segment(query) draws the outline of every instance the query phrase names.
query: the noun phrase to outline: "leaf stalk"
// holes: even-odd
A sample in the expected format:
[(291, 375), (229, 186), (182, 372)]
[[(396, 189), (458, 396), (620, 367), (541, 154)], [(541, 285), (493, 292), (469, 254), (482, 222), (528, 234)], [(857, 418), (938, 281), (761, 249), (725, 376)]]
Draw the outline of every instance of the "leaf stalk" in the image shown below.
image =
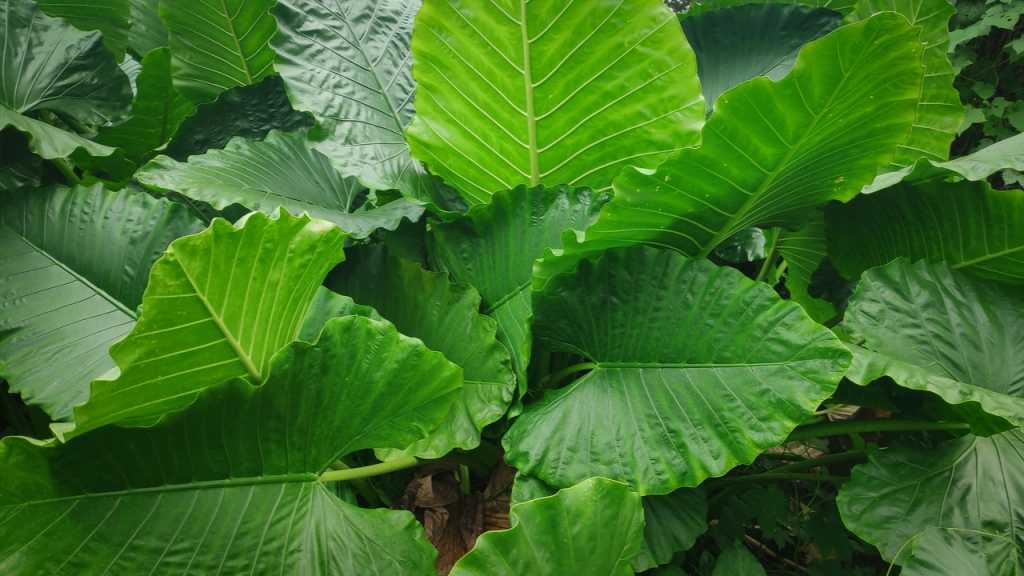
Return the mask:
[(382, 475), (416, 466), (419, 462), (415, 457), (409, 456), (402, 456), (397, 458), (376, 464), (353, 468), (334, 470), (329, 470), (321, 474), (319, 478), (320, 482), (335, 482), (348, 481)]

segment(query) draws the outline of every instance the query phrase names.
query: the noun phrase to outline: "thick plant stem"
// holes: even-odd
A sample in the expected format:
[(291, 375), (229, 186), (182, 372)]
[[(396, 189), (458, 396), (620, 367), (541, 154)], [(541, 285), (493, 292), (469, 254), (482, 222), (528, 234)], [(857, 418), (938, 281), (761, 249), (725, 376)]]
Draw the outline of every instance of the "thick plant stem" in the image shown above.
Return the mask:
[(567, 376), (580, 372), (593, 369), (597, 367), (597, 364), (592, 362), (585, 362), (572, 365), (562, 369), (555, 373), (547, 376), (543, 378), (538, 386), (540, 388), (556, 384)]
[(854, 461), (863, 461), (867, 459), (867, 450), (861, 449), (857, 449), (844, 452), (826, 455), (818, 458), (805, 460), (777, 467), (771, 470), (772, 473), (791, 472), (839, 463)]
[(418, 460), (414, 457), (410, 456), (403, 456), (382, 463), (354, 468), (343, 469), (339, 470), (329, 470), (321, 474), (319, 478), (320, 482), (332, 482), (347, 481), (381, 475), (412, 467), (418, 464)]
[(966, 431), (970, 429), (969, 424), (956, 422), (942, 422), (911, 420), (898, 420), (879, 419), (875, 420), (853, 420), (834, 422), (817, 423), (798, 428), (791, 433), (787, 441), (797, 441), (823, 437), (862, 433), (882, 432), (911, 431), (933, 431), (937, 430), (958, 431)]
[(68, 184), (73, 186), (80, 184), (80, 178), (75, 173), (69, 162), (63, 158), (55, 158), (50, 160), (53, 165), (58, 169), (68, 182)]
[(774, 262), (777, 243), (777, 241), (781, 231), (777, 228), (772, 228), (768, 233), (767, 245), (768, 246), (764, 261), (754, 281), (762, 281), (765, 277), (770, 269), (773, 262)]

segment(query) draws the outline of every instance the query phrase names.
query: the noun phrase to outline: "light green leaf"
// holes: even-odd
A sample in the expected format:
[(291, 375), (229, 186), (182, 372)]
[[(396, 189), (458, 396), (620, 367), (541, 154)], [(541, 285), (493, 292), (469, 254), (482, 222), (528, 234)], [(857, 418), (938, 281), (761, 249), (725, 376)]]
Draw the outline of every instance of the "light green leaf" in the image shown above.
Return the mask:
[(159, 16), (158, 8), (160, 0), (130, 0), (131, 33), (128, 39), (128, 47), (132, 50), (141, 58), (145, 56), (151, 51), (158, 48), (169, 46), (168, 32)]
[(585, 229), (595, 220), (600, 209), (608, 200), (608, 194), (594, 193), (587, 189), (571, 189), (563, 186), (527, 188), (522, 186), (512, 190), (500, 192), (493, 196), (490, 204), (473, 207), (465, 217), (453, 222), (433, 225), (432, 258), (457, 281), (471, 284), (481, 293), (485, 313), (497, 319), (500, 339), (511, 353), (521, 397), (527, 390), (526, 370), (531, 350), (530, 319), (532, 315), (529, 290), (533, 264), (545, 249), (560, 247), (564, 231)]
[(0, 320), (0, 333), (12, 329), (16, 332), (0, 341), (0, 374), (27, 403), (40, 406), (52, 419), (68, 419), (74, 406), (88, 398), (89, 383), (115, 366), (106, 350), (132, 329), (151, 265), (174, 238), (200, 231), (200, 223), (188, 214), (186, 207), (128, 190), (111, 192), (97, 186), (74, 188), (53, 187), (16, 194), (0, 204), (0, 309), (5, 311)]
[(415, 263), (389, 255), (380, 245), (349, 251), (345, 263), (330, 274), (325, 284), (334, 291), (352, 297), (357, 303), (371, 306), (406, 335), (418, 338), (429, 348), (443, 353), (447, 359), (462, 367), (464, 379), (462, 394), (440, 427), (428, 437), (405, 450), (409, 454), (423, 458), (439, 458), (456, 448), (470, 450), (478, 446), (483, 427), (500, 419), (513, 399), (515, 383), (508, 352), (496, 338), (496, 323), (492, 318), (479, 314), (480, 296), (470, 285), (450, 283), (446, 274), (427, 271)]
[(459, 390), (458, 368), (416, 340), (399, 335), (392, 325), (354, 316), (329, 321), (317, 343), (295, 342), (275, 357), (266, 383), (258, 386), (237, 378), (205, 390), (190, 407), (148, 428), (107, 427), (63, 444), (42, 444), (19, 436), (0, 440), (0, 571), (10, 574), (189, 574), (433, 574), (434, 551), (409, 512), (364, 510), (338, 500), (317, 478), (334, 460), (361, 449), (406, 446), (440, 422)]
[(953, 574), (960, 576), (986, 576), (997, 575), (1018, 576), (1024, 573), (1024, 560), (1017, 543), (1003, 535), (977, 530), (931, 527), (916, 536), (912, 543), (913, 548), (909, 551), (900, 574), (904, 576), (942, 576)]
[(352, 237), (365, 238), (377, 228), (395, 229), (404, 217), (414, 222), (423, 213), (423, 207), (419, 203), (402, 199), (380, 208), (359, 207), (365, 199), (366, 189), (352, 177), (345, 177), (336, 170), (325, 156), (307, 146), (305, 131), (287, 133), (271, 130), (263, 142), (234, 137), (223, 150), (211, 150), (202, 155), (193, 156), (186, 162), (178, 162), (166, 156), (158, 156), (135, 175), (146, 186), (163, 191), (174, 191), (222, 210), (234, 203), (269, 214), (282, 207), (294, 213), (308, 212), (311, 216), (333, 222)]
[(785, 285), (791, 300), (798, 302), (815, 321), (823, 324), (835, 317), (838, 312), (832, 303), (812, 296), (809, 292), (813, 274), (821, 264), (827, 254), (826, 228), (823, 213), (815, 210), (809, 217), (806, 224), (797, 230), (783, 230), (778, 238), (777, 249), (786, 262), (787, 270)]
[(939, 263), (916, 262), (899, 259), (885, 266), (872, 269), (865, 273), (845, 312), (843, 327), (853, 340), (854, 361), (846, 377), (864, 386), (883, 376), (890, 376), (898, 386), (937, 394), (973, 426), (976, 433), (989, 433), (1024, 424), (1024, 297), (1019, 290), (976, 280)]
[(329, 0), (281, 0), (275, 10), (280, 31), (273, 43), (277, 56), (277, 68), (285, 82), (292, 103), (297, 109), (311, 112), (325, 128), (328, 136), (316, 146), (346, 175), (355, 175), (371, 189), (399, 189), (408, 197), (431, 200), (432, 185), (421, 165), (411, 157), (402, 133), (413, 117), (413, 95), (415, 87), (411, 73), (410, 39), (413, 19), (420, 5), (419, 0), (356, 0), (340, 3)]
[(298, 339), (308, 342), (315, 342), (324, 326), (331, 319), (344, 316), (361, 316), (377, 320), (384, 320), (377, 311), (368, 306), (356, 304), (352, 298), (334, 292), (321, 286), (316, 292), (299, 333)]
[(581, 245), (566, 247), (567, 257), (543, 259), (536, 274), (539, 287), (552, 275), (570, 269), (580, 253), (639, 243), (673, 248), (686, 254), (705, 256), (726, 239), (748, 227), (798, 226), (804, 222), (807, 210), (832, 200), (850, 200), (893, 157), (914, 119), (920, 88), (920, 49), (916, 31), (900, 15), (888, 13), (846, 26), (804, 46), (791, 73), (777, 83), (760, 76), (722, 94), (703, 132), (702, 146), (682, 151), (653, 171), (625, 169), (615, 181), (615, 195)]
[(316, 290), (328, 271), (343, 258), (344, 234), (328, 222), (292, 216), (283, 210), (274, 220), (258, 212), (251, 213), (234, 226), (219, 217), (202, 233), (176, 240), (153, 266), (143, 300), (141, 317), (132, 332), (110, 350), (122, 373), (116, 379), (94, 381), (89, 402), (75, 409), (76, 428), (70, 434), (78, 435), (109, 423), (151, 423), (155, 418), (188, 405), (199, 391), (231, 378), (244, 377), (257, 384), (265, 380), (273, 354), (296, 338)]
[(994, 190), (985, 182), (950, 182), (933, 181), (915, 185), (901, 184), (879, 193), (861, 196), (849, 204), (829, 207), (826, 211), (827, 232), (830, 256), (837, 269), (847, 278), (856, 279), (868, 268), (887, 263), (900, 256), (946, 262), (950, 267), (992, 280), (1014, 284), (1024, 284), (1024, 190)]
[(626, 165), (650, 168), (661, 162), (669, 153), (697, 143), (704, 116), (695, 59), (673, 15), (661, 0), (585, 1), (541, 0), (532, 1), (427, 0), (417, 17), (413, 40), (414, 76), (419, 89), (416, 101), (417, 116), (406, 133), (415, 156), (459, 190), (469, 204), (487, 203), (492, 193), (524, 184), (585, 186), (603, 191), (609, 189), (616, 174)]
[[(687, 550), (692, 547), (698, 537), (707, 530), (707, 504), (704, 491), (699, 489), (682, 488), (667, 495), (642, 497), (644, 513), (644, 541), (639, 553), (632, 561), (633, 568), (638, 572), (643, 572), (671, 561), (675, 553)], [(511, 505), (555, 494), (558, 490), (533, 477), (517, 473), (511, 493)]]
[(132, 106), (132, 118), (116, 126), (101, 128), (95, 140), (102, 144), (122, 149), (129, 160), (136, 164), (142, 164), (152, 153), (170, 140), (184, 119), (195, 112), (195, 106), (176, 91), (172, 85), (170, 49), (158, 48), (147, 54), (142, 61), (142, 70), (136, 81), (137, 90)]
[(755, 556), (741, 542), (735, 541), (731, 545), (724, 549), (717, 559), (711, 576), (766, 576), (765, 570)]
[(451, 576), (563, 576), (567, 574), (606, 574), (610, 576), (629, 576), (634, 573), (629, 560), (638, 553), (642, 542), (643, 516), (639, 497), (623, 484), (602, 478), (592, 478), (550, 496), (515, 505), (510, 511), (511, 529), (485, 533), (478, 538), (475, 547), (458, 561), (451, 572)]
[(907, 140), (899, 145), (897, 153), (889, 162), (892, 169), (912, 165), (922, 158), (944, 162), (949, 156), (950, 146), (957, 134), (965, 113), (957, 89), (953, 86), (955, 74), (947, 54), (947, 46), (949, 42), (949, 22), (956, 10), (949, 0), (859, 0), (852, 18), (864, 19), (881, 12), (894, 11), (906, 17), (912, 25), (920, 29), (920, 41), (924, 47), (922, 61), (924, 66), (920, 100), (917, 105), (916, 117)]
[[(1018, 529), (1024, 500), (1024, 432), (1014, 430), (987, 438), (970, 435), (929, 448), (909, 445), (871, 452), (868, 463), (854, 467), (850, 481), (844, 484), (836, 500), (845, 525), (859, 537), (876, 546), (886, 560), (903, 563), (918, 534), (930, 527), (953, 528), (991, 532), (1010, 538), (1015, 547), (1021, 546), (1021, 534)], [(944, 574), (971, 574), (951, 571)]]
[(50, 16), (61, 18), (80, 30), (86, 31), (97, 30), (102, 33), (102, 38), (105, 45), (120, 59), (123, 55), (129, 40), (129, 29), (132, 24), (129, 17), (129, 0), (90, 0), (84, 3), (69, 2), (65, 0), (35, 0), (43, 11)]
[(116, 152), (115, 148), (98, 144), (65, 130), (20, 114), (0, 105), (0, 130), (10, 127), (28, 136), (28, 144), (31, 151), (45, 159), (65, 158), (73, 154), (76, 150), (81, 149), (93, 156), (109, 156)]
[(982, 180), (999, 171), (1005, 169), (1024, 171), (1024, 134), (1019, 134), (990, 145), (969, 155), (944, 162), (937, 162), (927, 159), (921, 159), (915, 164), (899, 170), (879, 175), (872, 184), (864, 188), (861, 194), (867, 194), (888, 188), (902, 181), (917, 183), (934, 180), (947, 180), (958, 175), (972, 181)]
[(790, 4), (816, 8), (826, 8), (845, 15), (852, 11), (855, 7), (857, 0), (705, 0), (702, 1), (691, 2), (689, 9), (685, 12), (678, 15), (681, 21), (692, 16), (702, 14), (708, 11), (731, 7), (739, 5), (756, 4)]
[(590, 476), (601, 475), (627, 482), (642, 494), (665, 494), (677, 488), (696, 486), (707, 477), (722, 475), (735, 466), (751, 462), (762, 450), (779, 444), (832, 393), (849, 364), (849, 354), (829, 330), (811, 321), (797, 304), (781, 300), (769, 286), (751, 280), (732, 268), (720, 268), (703, 259), (689, 259), (671, 251), (637, 247), (605, 252), (595, 263), (584, 259), (574, 273), (554, 278), (544, 292), (534, 292), (535, 332), (552, 349), (581, 355), (596, 365), (589, 373), (564, 388), (547, 392), (542, 401), (527, 407), (505, 436), (506, 460), (524, 474), (534, 475), (554, 486), (565, 486)]
[(727, 90), (754, 77), (764, 76), (777, 81), (786, 75), (793, 66), (798, 52), (803, 45), (835, 29), (841, 22), (842, 16), (834, 10), (797, 5), (766, 3), (722, 7), (698, 12), (681, 20), (686, 37), (696, 54), (701, 87), (709, 112), (718, 96)]
[(164, 0), (159, 4), (159, 14), (167, 29), (172, 56), (172, 67), (175, 87), (184, 96), (197, 104), (214, 100), (220, 93), (234, 87), (254, 84), (273, 72), (274, 54), (269, 45), (276, 30), (274, 19), (270, 13), (274, 0), (228, 0), (185, 2)]

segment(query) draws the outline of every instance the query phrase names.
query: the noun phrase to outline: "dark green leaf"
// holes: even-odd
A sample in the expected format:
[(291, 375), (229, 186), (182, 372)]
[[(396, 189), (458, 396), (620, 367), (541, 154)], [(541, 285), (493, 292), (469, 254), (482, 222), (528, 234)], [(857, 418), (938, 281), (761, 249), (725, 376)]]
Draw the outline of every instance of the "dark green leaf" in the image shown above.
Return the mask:
[(123, 55), (130, 36), (129, 0), (91, 0), (81, 3), (64, 0), (35, 0), (46, 14), (63, 19), (75, 27), (84, 31), (97, 30), (101, 32), (104, 44), (119, 58)]

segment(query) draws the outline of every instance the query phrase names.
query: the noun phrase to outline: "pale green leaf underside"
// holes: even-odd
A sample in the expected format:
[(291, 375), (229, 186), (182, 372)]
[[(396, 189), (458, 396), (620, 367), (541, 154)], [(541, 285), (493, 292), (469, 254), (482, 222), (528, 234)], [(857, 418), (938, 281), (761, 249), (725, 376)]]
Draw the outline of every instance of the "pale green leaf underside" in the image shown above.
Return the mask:
[(989, 576), (993, 575), (1018, 576), (1024, 573), (1024, 561), (1019, 544), (1007, 536), (981, 530), (931, 527), (917, 535), (911, 543), (913, 549), (907, 550), (901, 574), (905, 576), (944, 576), (950, 574), (961, 576)]
[(181, 94), (196, 103), (212, 101), (221, 93), (234, 87), (254, 84), (273, 72), (274, 54), (269, 44), (276, 30), (274, 19), (270, 13), (274, 0), (197, 0), (188, 2), (174, 1), (162, 1), (159, 5), (159, 14), (169, 34), (174, 84)]
[(841, 15), (833, 10), (806, 7), (799, 5), (766, 3), (724, 7), (688, 16), (682, 20), (684, 32), (696, 55), (701, 86), (709, 112), (718, 96), (730, 88), (757, 76), (765, 76), (773, 80), (779, 80), (788, 73), (794, 64), (799, 49), (806, 43), (831, 31), (841, 23)]
[(457, 0), (427, 0), (417, 16), (412, 48), (416, 64), (412, 72), (417, 84), (416, 117), (406, 133), (414, 154), (463, 194), (470, 204), (486, 203), (493, 193), (522, 184), (586, 186), (601, 190), (609, 188), (615, 175), (626, 165), (653, 167), (675, 150), (698, 143), (704, 112), (694, 57), (673, 14), (658, 0), (533, 0)]
[(463, 369), (464, 383), (460, 400), (455, 403), (442, 425), (427, 438), (406, 449), (406, 453), (423, 458), (439, 458), (456, 448), (470, 450), (479, 446), (482, 428), (502, 417), (513, 398), (516, 383), (508, 353), (496, 337), (496, 323), (492, 318), (479, 314), (480, 298), (475, 289), (465, 284), (453, 284), (445, 274), (424, 270), (415, 263), (390, 255), (379, 245), (347, 252), (346, 261), (330, 274), (325, 284), (334, 291), (352, 297), (357, 303), (370, 306), (395, 325), (401, 333), (422, 340), (426, 346), (441, 353)]
[(1024, 424), (1024, 299), (1018, 291), (995, 284), (983, 283), (939, 263), (916, 262), (900, 259), (883, 267), (875, 268), (865, 273), (845, 312), (843, 327), (860, 346), (855, 347), (855, 360), (847, 377), (859, 384), (866, 385), (883, 376), (890, 376), (899, 386), (934, 393), (953, 406), (981, 433)]
[(1024, 435), (1015, 429), (986, 439), (970, 435), (926, 449), (916, 446), (896, 447), (873, 453), (867, 463), (854, 468), (850, 481), (841, 489), (837, 502), (845, 525), (858, 536), (879, 548), (883, 558), (901, 563), (908, 557), (898, 552), (921, 532), (932, 526), (993, 532), (1012, 539), (1015, 546), (1022, 546), (1020, 527), (1024, 503)]
[(954, 182), (931, 181), (912, 185), (903, 183), (879, 193), (864, 195), (845, 205), (830, 206), (826, 212), (827, 232), (830, 256), (837, 269), (847, 278), (855, 279), (869, 267), (885, 264), (898, 257), (943, 261), (952, 268), (991, 280), (1018, 285), (1024, 284), (1024, 190), (995, 190), (986, 182)]
[(16, 332), (0, 341), (0, 375), (10, 383), (11, 391), (20, 394), (27, 403), (40, 406), (52, 419), (67, 419), (73, 407), (88, 398), (89, 383), (115, 366), (108, 353), (109, 347), (132, 329), (150, 267), (174, 238), (200, 231), (200, 223), (181, 205), (127, 190), (112, 193), (97, 186), (90, 188), (54, 188), (25, 191), (0, 204), (0, 309), (5, 310), (0, 320), (0, 333), (12, 329)]
[(570, 255), (617, 246), (642, 243), (672, 248), (686, 254), (705, 256), (735, 233), (752, 226), (798, 226), (804, 222), (807, 209), (835, 200), (850, 200), (891, 159), (913, 121), (920, 90), (920, 45), (916, 32), (901, 15), (887, 13), (843, 27), (803, 47), (791, 72), (777, 83), (760, 76), (731, 89), (718, 99), (715, 111), (704, 126), (702, 146), (681, 151), (653, 171), (625, 169), (615, 181), (615, 195), (581, 245), (568, 247), (564, 258), (545, 258), (536, 274), (540, 286), (555, 273), (569, 269), (579, 257)]
[(450, 576), (562, 576), (568, 574), (631, 576), (633, 572), (629, 562), (639, 551), (642, 542), (643, 516), (640, 498), (625, 485), (603, 478), (592, 478), (550, 496), (514, 505), (509, 513), (512, 526), (509, 530), (487, 532), (478, 538), (475, 547), (454, 566)]
[(147, 421), (188, 404), (200, 390), (234, 377), (247, 377), (254, 383), (263, 382), (273, 354), (296, 338), (313, 296), (329, 269), (342, 259), (343, 233), (328, 222), (292, 216), (283, 210), (275, 220), (255, 211), (234, 226), (219, 218), (203, 233), (177, 240), (153, 266), (143, 300), (143, 313), (132, 332), (110, 350), (122, 373), (115, 380), (98, 380), (93, 383), (90, 402), (75, 409), (75, 435), (114, 422)]
[(516, 372), (520, 397), (527, 390), (526, 370), (531, 353), (530, 318), (532, 314), (529, 289), (534, 261), (547, 249), (561, 246), (563, 233), (569, 230), (583, 230), (592, 224), (609, 196), (584, 189), (571, 189), (563, 186), (529, 188), (522, 186), (512, 190), (496, 193), (489, 204), (474, 206), (466, 216), (456, 221), (433, 226), (431, 250), (433, 259), (457, 281), (472, 284), (481, 294), (485, 312), (498, 320), (499, 337), (509, 350)]
[(231, 380), (204, 391), (190, 407), (150, 428), (107, 427), (63, 444), (40, 445), (22, 437), (7, 437), (0, 444), (0, 572), (15, 574), (216, 574), (432, 574), (434, 552), (409, 513), (360, 509), (336, 499), (318, 480), (318, 474), (341, 456), (367, 448), (403, 446), (421, 437), (442, 419), (459, 389), (459, 369), (415, 340), (402, 336), (389, 324), (355, 316), (329, 321), (317, 343), (294, 343), (276, 357), (267, 382), (257, 387), (243, 380)]
[(413, 20), (420, 6), (419, 0), (357, 0), (341, 3), (330, 0), (281, 0), (275, 10), (280, 30), (273, 43), (277, 56), (277, 68), (284, 80), (294, 108), (312, 113), (326, 128), (329, 136), (316, 146), (346, 175), (355, 175), (372, 189), (400, 189), (407, 197), (430, 199), (430, 184), (421, 165), (411, 157), (403, 133), (413, 116), (413, 97), (416, 84), (412, 81), (410, 43)]
[(949, 38), (949, 20), (957, 11), (948, 0), (859, 0), (852, 17), (857, 18), (867, 18), (877, 13), (891, 11), (901, 14), (920, 31), (919, 41), (923, 45), (922, 62), (924, 66), (920, 100), (917, 105), (916, 116), (907, 140), (899, 145), (897, 152), (890, 162), (891, 169), (912, 165), (922, 158), (937, 161), (944, 161), (949, 157), (950, 145), (958, 134), (964, 115), (964, 109), (960, 102), (960, 94), (953, 84), (955, 75), (947, 53)]
[(29, 148), (34, 153), (45, 159), (65, 158), (72, 155), (76, 150), (81, 149), (93, 156), (108, 156), (115, 153), (115, 148), (95, 143), (73, 133), (27, 116), (22, 115), (0, 105), (0, 130), (11, 127), (27, 136)]
[(534, 292), (535, 332), (551, 348), (585, 356), (597, 367), (565, 388), (547, 392), (541, 402), (528, 406), (504, 437), (507, 461), (523, 473), (535, 476), (554, 486), (566, 486), (586, 477), (600, 475), (627, 482), (642, 494), (664, 494), (683, 486), (695, 486), (708, 477), (721, 475), (737, 465), (749, 463), (764, 449), (778, 444), (831, 393), (849, 364), (849, 354), (830, 331), (811, 321), (797, 304), (781, 300), (766, 284), (752, 282), (737, 271), (667, 251), (639, 247), (605, 252), (597, 262), (582, 261), (576, 273), (555, 278), (543, 292)]
[(167, 156), (159, 156), (144, 167), (135, 177), (145, 185), (163, 191), (174, 191), (222, 210), (234, 203), (272, 215), (280, 207), (296, 214), (303, 213), (332, 222), (354, 238), (365, 238), (377, 228), (395, 229), (405, 217), (414, 222), (423, 213), (422, 205), (403, 199), (379, 209), (359, 209), (367, 191), (353, 176), (345, 177), (335, 169), (325, 156), (308, 146), (305, 131), (287, 132), (271, 130), (263, 141), (256, 141), (238, 137), (232, 139), (225, 148), (209, 150), (205, 154), (191, 156), (187, 162), (178, 162)]

